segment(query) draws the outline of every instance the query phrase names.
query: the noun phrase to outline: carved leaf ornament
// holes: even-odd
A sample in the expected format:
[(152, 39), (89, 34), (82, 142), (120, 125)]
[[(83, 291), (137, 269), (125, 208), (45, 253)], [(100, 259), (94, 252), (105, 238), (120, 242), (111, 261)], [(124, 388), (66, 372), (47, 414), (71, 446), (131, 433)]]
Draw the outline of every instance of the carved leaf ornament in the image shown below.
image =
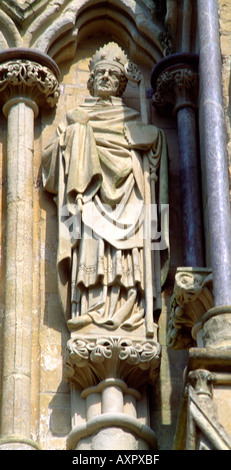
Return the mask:
[(4, 91), (8, 86), (10, 94), (14, 94), (15, 88), (17, 86), (17, 92), (23, 92), (29, 88), (33, 89), (33, 95), (42, 94), (46, 101), (51, 107), (55, 106), (59, 98), (60, 93), (58, 81), (48, 68), (30, 60), (17, 60), (4, 63), (0, 65), (0, 92)]
[[(154, 341), (135, 342), (128, 339), (113, 337), (106, 338), (102, 337), (94, 340), (80, 339), (70, 339), (67, 344), (67, 352), (65, 365), (66, 367), (66, 380), (73, 379), (78, 381), (78, 374), (81, 374), (80, 369), (85, 368), (96, 371), (99, 366), (104, 363), (103, 369), (99, 368), (98, 372), (109, 373), (113, 370), (121, 371), (123, 377), (125, 364), (128, 366), (126, 374), (134, 376), (134, 369), (144, 371), (149, 370), (151, 379), (152, 373), (158, 369), (161, 350), (160, 345)], [(107, 360), (107, 366), (105, 369), (106, 363)]]
[(68, 343), (68, 350), (70, 354), (75, 355), (78, 360), (78, 365), (83, 360), (91, 360), (94, 362), (101, 362), (105, 359), (111, 359), (113, 352), (117, 351), (118, 358), (122, 360), (128, 360), (129, 363), (133, 364), (137, 364), (141, 362), (149, 362), (156, 356), (158, 347), (157, 343), (152, 344), (152, 342), (146, 342), (134, 344), (131, 340), (126, 340), (119, 338), (100, 338), (95, 342), (89, 342), (86, 340), (70, 340)]
[(125, 68), (125, 72), (127, 79), (131, 80), (132, 82), (139, 83), (142, 79), (142, 74), (137, 65), (130, 61), (128, 61), (125, 65), (124, 70)]
[(197, 88), (198, 84), (198, 73), (194, 71), (189, 68), (184, 68), (180, 68), (182, 69), (168, 70), (161, 74), (157, 81), (156, 89), (152, 99), (155, 106), (160, 107), (165, 106), (167, 102), (175, 103), (175, 98), (177, 94), (181, 93), (185, 94), (185, 92)]
[(89, 344), (86, 343), (86, 349), (88, 349), (89, 353), (88, 357), (92, 362), (99, 363), (103, 362), (105, 359), (109, 359), (112, 357), (113, 349), (113, 345), (110, 340), (106, 339), (99, 339), (96, 345), (91, 343)]

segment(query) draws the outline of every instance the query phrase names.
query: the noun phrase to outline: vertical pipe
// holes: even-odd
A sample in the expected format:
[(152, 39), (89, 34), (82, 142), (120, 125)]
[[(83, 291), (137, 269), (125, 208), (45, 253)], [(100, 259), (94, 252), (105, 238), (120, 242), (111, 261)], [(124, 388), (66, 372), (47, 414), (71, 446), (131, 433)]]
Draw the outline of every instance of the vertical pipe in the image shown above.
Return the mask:
[(203, 137), (208, 195), (208, 212), (209, 228), (211, 248), (211, 261), (213, 273), (214, 293), (215, 306), (231, 305), (231, 228), (228, 165), (225, 120), (223, 107), (222, 84), (222, 69), (220, 45), (218, 10), (217, 0), (198, 0), (198, 16), (200, 51), (200, 84), (201, 88), (200, 111), (200, 118), (203, 128)]
[(191, 38), (191, 26), (192, 6), (192, 1), (190, 0), (184, 0), (183, 14), (182, 29), (182, 31), (181, 52), (190, 52)]
[(181, 107), (177, 113), (178, 133), (179, 151), (181, 188), (182, 200), (183, 231), (184, 249), (184, 266), (200, 267), (204, 265), (203, 256), (201, 218), (200, 205), (200, 192), (197, 149), (196, 127), (195, 118), (195, 110), (191, 107)]
[(3, 361), (2, 405), (1, 428), (1, 443), (5, 441), (15, 449), (34, 447), (30, 440), (31, 390), (31, 347), (32, 325), (33, 261), (33, 158), (34, 136), (34, 113), (37, 107), (33, 101), (27, 99), (15, 98), (6, 104), (4, 111), (8, 120), (7, 153), (7, 225), (6, 248), (6, 276)]

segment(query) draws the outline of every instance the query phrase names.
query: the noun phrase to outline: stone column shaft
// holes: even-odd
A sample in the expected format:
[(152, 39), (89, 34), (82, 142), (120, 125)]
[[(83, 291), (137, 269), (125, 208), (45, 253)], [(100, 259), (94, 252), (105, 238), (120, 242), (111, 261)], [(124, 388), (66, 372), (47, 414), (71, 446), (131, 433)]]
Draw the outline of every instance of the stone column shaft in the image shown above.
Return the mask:
[(191, 0), (184, 0), (183, 11), (182, 33), (181, 52), (186, 52), (190, 51), (191, 37), (191, 26), (192, 8), (192, 4)]
[[(31, 363), (32, 329), (33, 282), (33, 166), (34, 144), (34, 119), (38, 114), (39, 110), (38, 105), (48, 104), (54, 107), (59, 96), (57, 76), (58, 69), (55, 63), (48, 57), (36, 51), (24, 49), (12, 49), (0, 53), (0, 100), (7, 123), (7, 217), (6, 240), (6, 269), (3, 349), (3, 367), (1, 425), (0, 450), (33, 450), (39, 447), (31, 438)], [(51, 71), (47, 66), (51, 66)]]
[(203, 327), (203, 338), (205, 347), (218, 349), (231, 348), (231, 226), (229, 180), (226, 128), (223, 104), (222, 75), (222, 66), (220, 44), (218, 5), (217, 0), (198, 0), (198, 19), (200, 54), (200, 119), (207, 185), (208, 219), (210, 243), (211, 263), (213, 275), (214, 303), (215, 307), (207, 312), (202, 319)]
[(7, 180), (7, 224), (6, 247), (6, 288), (5, 295), (4, 344), (3, 353), (4, 361), (2, 398), (4, 405), (2, 412), (1, 433), (3, 438), (7, 436), (19, 436), (30, 439), (30, 411), (31, 375), (31, 332), (32, 323), (31, 319), (33, 282), (33, 177), (34, 114), (33, 103), (31, 107), (29, 103), (15, 101), (8, 111)]
[[(185, 266), (202, 267), (204, 264), (202, 234), (202, 221), (200, 196), (199, 173), (198, 142), (196, 124), (196, 113), (198, 86), (198, 55), (183, 52), (169, 56), (164, 59), (154, 67), (151, 77), (151, 83), (154, 90), (153, 101), (154, 106), (161, 112), (165, 112), (171, 110), (177, 119), (181, 186), (183, 241), (183, 246), (184, 262)], [(187, 47), (186, 37), (189, 32), (189, 24), (184, 24), (185, 33), (184, 46)], [(185, 0), (185, 8), (188, 2)]]
[(201, 219), (200, 200), (200, 190), (198, 165), (199, 167), (196, 133), (196, 127), (195, 110), (191, 107), (186, 106), (179, 109), (177, 114), (180, 169), (181, 190), (182, 200), (183, 224), (184, 256), (184, 265), (194, 267), (199, 266), (203, 266), (203, 256)]
[(220, 46), (219, 26), (218, 15), (218, 6), (216, 0), (198, 0), (198, 17), (200, 48), (200, 72), (201, 94), (200, 112), (203, 129), (203, 138), (207, 178), (208, 206), (209, 229), (211, 244), (211, 261), (213, 273), (214, 285), (214, 300), (215, 306), (231, 305), (231, 228), (230, 205), (228, 170), (228, 163), (226, 141), (226, 131), (223, 104), (222, 81), (221, 73), (222, 69)]

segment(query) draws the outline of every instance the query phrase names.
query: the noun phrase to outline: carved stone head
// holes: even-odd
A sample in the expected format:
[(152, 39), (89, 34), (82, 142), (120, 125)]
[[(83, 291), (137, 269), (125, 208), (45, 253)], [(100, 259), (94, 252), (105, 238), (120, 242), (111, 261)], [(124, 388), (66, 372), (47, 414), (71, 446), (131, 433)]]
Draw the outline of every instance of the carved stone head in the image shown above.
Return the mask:
[(97, 51), (92, 58), (89, 65), (90, 75), (88, 82), (88, 88), (92, 96), (98, 96), (104, 99), (107, 99), (111, 96), (122, 96), (127, 84), (127, 79), (124, 73), (124, 67), (128, 60), (125, 54), (119, 46), (115, 42), (110, 42)]

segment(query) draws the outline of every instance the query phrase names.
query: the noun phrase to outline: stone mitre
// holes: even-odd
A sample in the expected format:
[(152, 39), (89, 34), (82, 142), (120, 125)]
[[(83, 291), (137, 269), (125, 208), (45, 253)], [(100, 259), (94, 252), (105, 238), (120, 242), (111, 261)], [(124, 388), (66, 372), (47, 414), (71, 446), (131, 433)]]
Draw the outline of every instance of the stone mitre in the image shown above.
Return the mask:
[(110, 64), (114, 66), (117, 66), (122, 72), (124, 71), (124, 67), (128, 60), (127, 57), (121, 48), (114, 42), (110, 42), (99, 49), (94, 55), (91, 60), (89, 64), (89, 67), (90, 71), (93, 71), (96, 65), (100, 65), (106, 63), (106, 64)]

